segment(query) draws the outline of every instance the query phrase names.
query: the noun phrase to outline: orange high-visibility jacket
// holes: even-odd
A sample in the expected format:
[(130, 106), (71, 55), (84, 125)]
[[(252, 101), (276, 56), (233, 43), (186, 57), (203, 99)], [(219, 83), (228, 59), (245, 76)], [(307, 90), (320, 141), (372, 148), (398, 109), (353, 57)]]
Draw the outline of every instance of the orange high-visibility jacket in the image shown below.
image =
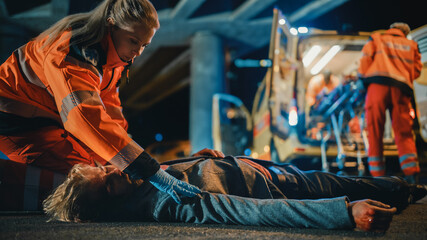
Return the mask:
[(420, 74), (422, 69), (421, 56), (416, 42), (411, 40), (407, 39), (401, 30), (392, 28), (383, 33), (376, 33), (372, 34), (369, 40), (362, 49), (363, 55), (360, 61), (359, 72), (366, 83), (376, 83), (388, 85), (393, 85), (401, 88), (404, 93), (408, 94), (412, 94), (413, 84), (413, 80), (417, 78)]
[[(116, 52), (110, 34), (106, 34), (101, 43), (85, 48), (78, 45), (69, 45), (72, 33), (65, 31), (51, 45), (42, 47), (47, 38), (41, 41), (31, 41), (14, 52), (0, 68), (0, 111), (17, 115), (28, 118), (43, 117), (54, 119), (63, 124), (64, 128), (101, 157), (123, 170), (145, 151), (127, 135), (127, 122), (122, 114), (122, 110), (118, 92), (118, 82), (124, 69), (129, 63), (121, 61)], [(153, 168), (151, 175), (159, 168), (153, 163)]]

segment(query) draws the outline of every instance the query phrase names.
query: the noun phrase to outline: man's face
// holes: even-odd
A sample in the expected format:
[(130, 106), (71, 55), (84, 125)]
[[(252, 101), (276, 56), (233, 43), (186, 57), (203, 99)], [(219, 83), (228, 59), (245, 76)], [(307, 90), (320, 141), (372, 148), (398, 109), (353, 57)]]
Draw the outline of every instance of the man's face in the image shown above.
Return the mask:
[(133, 23), (128, 26), (124, 29), (114, 25), (111, 28), (111, 36), (117, 53), (121, 60), (125, 62), (129, 62), (134, 58), (142, 53), (146, 46), (150, 44), (153, 37), (156, 31), (156, 28), (151, 28), (147, 26), (143, 23)]
[(120, 171), (119, 169), (112, 165), (103, 166), (95, 167), (88, 166), (82, 169), (82, 173), (94, 183), (92, 187), (99, 188), (106, 188), (109, 195), (114, 196), (119, 196), (128, 194), (132, 192), (134, 188), (133, 187), (134, 184), (132, 182), (129, 178), (128, 175)]
[(324, 81), (327, 86), (331, 81), (331, 79), (332, 75), (330, 74), (324, 74)]

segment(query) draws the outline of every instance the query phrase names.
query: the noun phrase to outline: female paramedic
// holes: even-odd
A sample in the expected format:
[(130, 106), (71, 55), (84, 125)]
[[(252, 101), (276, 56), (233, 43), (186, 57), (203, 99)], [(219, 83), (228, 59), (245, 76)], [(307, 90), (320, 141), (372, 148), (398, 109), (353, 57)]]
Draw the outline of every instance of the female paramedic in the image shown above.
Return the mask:
[(156, 10), (149, 0), (105, 0), (92, 11), (68, 16), (59, 21), (34, 39), (16, 50), (0, 67), (0, 149), (10, 160), (41, 167), (58, 172), (67, 173), (76, 163), (84, 163), (94, 166), (96, 161), (104, 164), (108, 163), (112, 164), (135, 179), (144, 179), (149, 181), (160, 190), (168, 193), (179, 203), (179, 195), (194, 196), (200, 192), (198, 188), (186, 183), (179, 181), (160, 169), (159, 163), (127, 135), (127, 122), (123, 116), (118, 91), (119, 80), (123, 74), (127, 76), (128, 70), (135, 57), (140, 55), (152, 39), (156, 31), (160, 27)]

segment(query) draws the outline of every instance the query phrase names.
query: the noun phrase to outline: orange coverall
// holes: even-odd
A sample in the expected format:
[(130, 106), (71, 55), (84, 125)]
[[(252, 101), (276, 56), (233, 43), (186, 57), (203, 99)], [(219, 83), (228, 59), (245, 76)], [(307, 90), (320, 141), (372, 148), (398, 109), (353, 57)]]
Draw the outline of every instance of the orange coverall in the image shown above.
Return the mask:
[(383, 33), (374, 33), (363, 48), (363, 55), (360, 62), (359, 72), (364, 82), (368, 84), (365, 107), (367, 123), (368, 143), (369, 141), (368, 159), (369, 169), (372, 176), (381, 176), (385, 175), (385, 166), (383, 160), (383, 138), (385, 119), (385, 112), (387, 108), (391, 110), (392, 125), (395, 136), (395, 141), (398, 148), (400, 165), (403, 172), (406, 176), (411, 176), (420, 172), (412, 128), (412, 119), (409, 113), (410, 111), (411, 97), (413, 93), (413, 80), (419, 76), (422, 68), (421, 58), (417, 43), (406, 38), (403, 32), (399, 29), (392, 28)]
[(312, 77), (309, 82), (307, 86), (306, 99), (308, 105), (310, 106), (314, 105), (318, 96), (323, 90), (325, 94), (329, 93), (333, 90), (340, 84), (340, 82), (339, 78), (333, 75), (330, 75), (330, 80), (328, 84), (327, 85), (324, 79), (325, 78), (324, 74), (319, 74), (317, 75)]
[[(118, 56), (109, 32), (100, 43), (87, 47), (69, 44), (72, 37), (71, 31), (64, 31), (51, 45), (43, 46), (47, 38), (40, 41), (34, 40), (16, 50), (0, 67), (0, 151), (7, 155), (11, 160), (43, 167), (56, 171), (66, 173), (75, 163), (85, 163), (93, 165), (95, 160), (105, 163), (110, 162), (123, 171), (138, 158), (140, 163), (134, 165), (143, 164), (144, 168), (140, 174), (140, 178), (147, 178), (154, 174), (159, 168), (159, 164), (147, 154), (142, 154), (145, 150), (129, 137), (127, 133), (128, 124), (123, 115), (118, 90), (119, 81), (131, 63), (122, 61)], [(1, 123), (12, 126), (1, 132)], [(12, 127), (18, 127), (15, 132)]]

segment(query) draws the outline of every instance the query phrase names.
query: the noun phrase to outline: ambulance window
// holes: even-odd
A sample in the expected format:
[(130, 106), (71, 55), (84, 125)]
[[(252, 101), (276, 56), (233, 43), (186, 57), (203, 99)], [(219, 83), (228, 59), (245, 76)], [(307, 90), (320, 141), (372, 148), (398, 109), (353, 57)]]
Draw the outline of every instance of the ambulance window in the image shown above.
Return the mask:
[(280, 47), (283, 52), (284, 50), (284, 53), (288, 53), (287, 52), (288, 39), (286, 35), (283, 31), (283, 30), (280, 29)]
[[(290, 60), (289, 51), (288, 38), (286, 34), (285, 35), (283, 31), (281, 31), (282, 33), (280, 37), (279, 52), (278, 56), (279, 76), (278, 76), (283, 82), (282, 83), (287, 85), (282, 87), (287, 88), (292, 87), (288, 84), (291, 84), (290, 81), (292, 81), (292, 65)], [(287, 94), (292, 94), (287, 91), (286, 90), (284, 91), (289, 93)], [(283, 83), (285, 82), (289, 82), (288, 83)]]
[(264, 83), (261, 90), (260, 88), (261, 94), (260, 92), (260, 97), (256, 107), (256, 109), (257, 113), (260, 109), (260, 108), (265, 96), (265, 85)]
[(283, 80), (287, 80), (290, 78), (286, 76), (290, 71), (291, 65), (289, 61), (288, 60), (289, 56), (288, 55), (288, 40), (287, 36), (283, 31), (281, 28), (279, 28), (280, 38), (278, 50), (278, 61), (280, 77)]

